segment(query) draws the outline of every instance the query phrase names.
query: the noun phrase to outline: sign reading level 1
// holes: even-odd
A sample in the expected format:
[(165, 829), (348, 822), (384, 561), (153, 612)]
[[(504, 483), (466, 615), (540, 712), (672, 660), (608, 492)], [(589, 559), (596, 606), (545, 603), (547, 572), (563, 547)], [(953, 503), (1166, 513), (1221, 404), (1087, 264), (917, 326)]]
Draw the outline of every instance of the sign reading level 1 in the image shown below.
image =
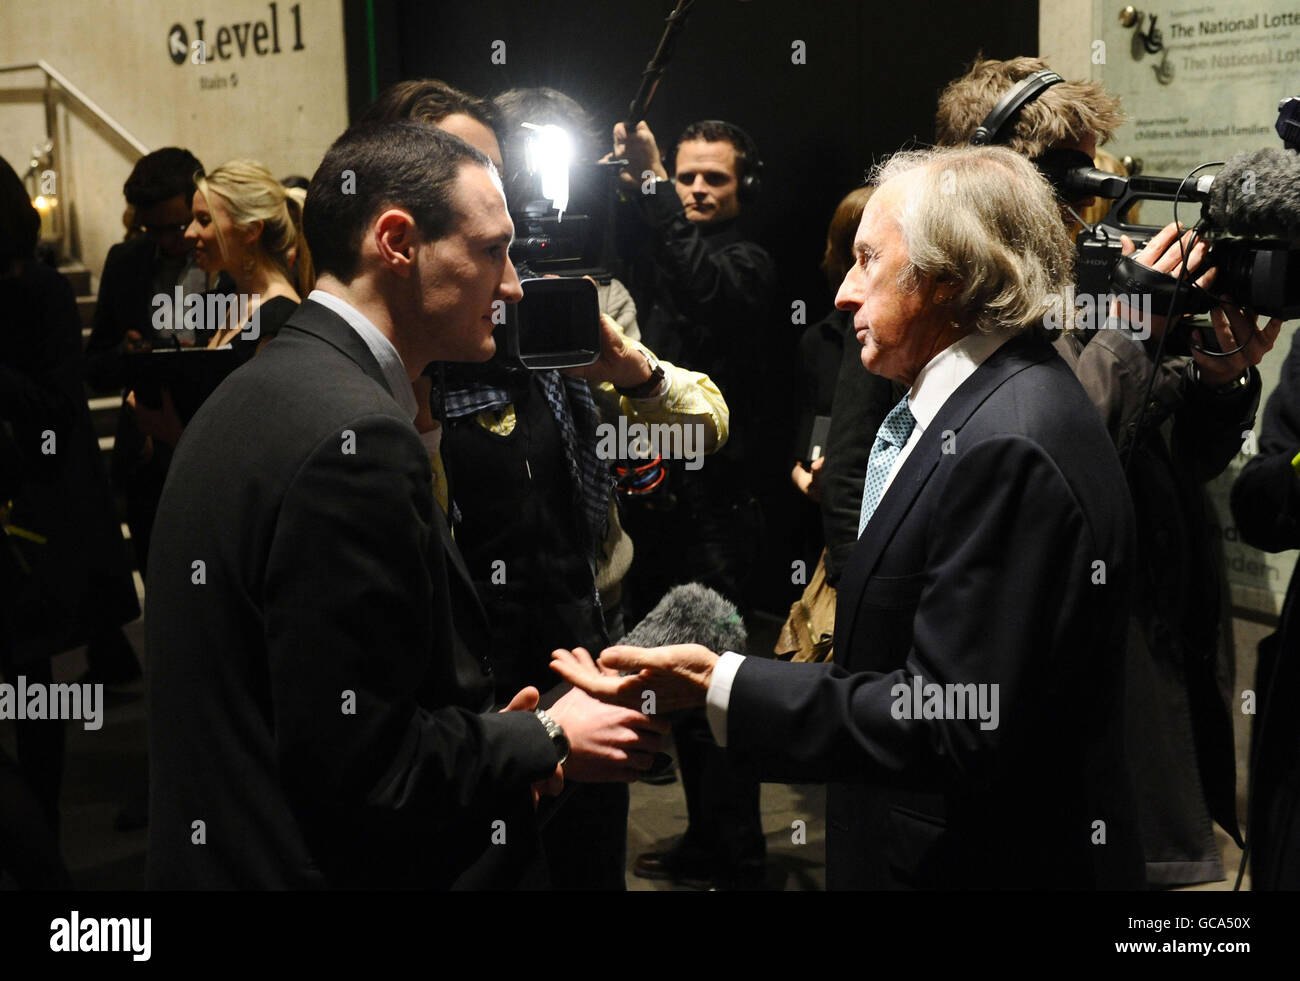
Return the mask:
[[(269, 2), (269, 20), (251, 21), (218, 26), (210, 40), (205, 34), (206, 19), (196, 18), (194, 22), (194, 38), (192, 42), (184, 26), (178, 22), (170, 28), (168, 35), (168, 51), (172, 61), (179, 66), (188, 61), (199, 65), (214, 60), (228, 60), (237, 54), (241, 58), (247, 57), (250, 51), (257, 56), (282, 53), (277, 2)], [(301, 4), (295, 3), (289, 9), (293, 23), (293, 46), (288, 50), (299, 51), (304, 49), (300, 10)]]

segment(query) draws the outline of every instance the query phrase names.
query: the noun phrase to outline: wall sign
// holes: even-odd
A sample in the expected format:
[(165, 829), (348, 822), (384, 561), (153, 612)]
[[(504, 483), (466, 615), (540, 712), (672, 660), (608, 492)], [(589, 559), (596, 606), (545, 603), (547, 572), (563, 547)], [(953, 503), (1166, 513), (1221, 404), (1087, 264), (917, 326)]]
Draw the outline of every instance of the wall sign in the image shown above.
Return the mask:
[[(1142, 161), (1144, 175), (1181, 177), (1199, 165), (1252, 149), (1283, 147), (1275, 129), (1279, 100), (1300, 94), (1300, 13), (1289, 0), (1217, 0), (1145, 4), (1136, 24), (1124, 27), (1119, 19), (1126, 0), (1102, 0), (1094, 6), (1094, 37), (1103, 41), (1101, 61), (1094, 57), (1093, 76), (1121, 99), (1129, 119), (1106, 148), (1118, 156), (1132, 155)], [(1228, 505), (1231, 485), (1255, 448), (1260, 427), (1258, 419), (1253, 434), (1243, 434), (1243, 450), (1209, 489), (1217, 512), (1234, 602), (1269, 614), (1278, 612), (1295, 564), (1296, 552), (1268, 555), (1241, 543)], [(1260, 365), (1265, 401), (1276, 384), (1282, 362), (1291, 347), (1297, 324), (1285, 324), (1274, 349)], [(1199, 215), (1199, 206), (1179, 207), (1179, 219), (1190, 225)]]
[(301, 3), (295, 3), (287, 10), (285, 44), (282, 49), (278, 3), (270, 1), (268, 18), (262, 20), (213, 25), (207, 18), (194, 18), (192, 36), (183, 23), (175, 23), (167, 33), (167, 53), (175, 65), (208, 63), (252, 56), (260, 57), (280, 54), (283, 50), (300, 51), (305, 48), (302, 38)]

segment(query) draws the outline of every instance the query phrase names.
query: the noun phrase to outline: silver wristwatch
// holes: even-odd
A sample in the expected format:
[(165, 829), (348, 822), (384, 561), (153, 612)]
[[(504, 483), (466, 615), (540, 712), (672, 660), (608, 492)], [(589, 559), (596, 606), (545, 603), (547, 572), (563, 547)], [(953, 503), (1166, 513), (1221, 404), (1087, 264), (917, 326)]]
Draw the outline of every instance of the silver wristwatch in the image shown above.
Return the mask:
[(562, 765), (566, 762), (570, 754), (570, 743), (562, 727), (541, 709), (535, 709), (535, 715), (544, 727), (559, 756), (557, 764)]

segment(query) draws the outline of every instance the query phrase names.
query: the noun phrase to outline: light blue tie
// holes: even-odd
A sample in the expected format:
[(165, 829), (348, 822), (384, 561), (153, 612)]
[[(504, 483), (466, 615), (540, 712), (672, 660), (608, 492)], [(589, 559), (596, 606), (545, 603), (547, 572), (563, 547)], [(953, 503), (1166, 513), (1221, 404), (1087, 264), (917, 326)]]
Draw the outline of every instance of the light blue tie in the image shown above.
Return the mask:
[(915, 425), (915, 421), (905, 396), (887, 415), (879, 429), (870, 454), (866, 473), (858, 534), (859, 538), (877, 507), (885, 489), (888, 478), (901, 450), (905, 445)]

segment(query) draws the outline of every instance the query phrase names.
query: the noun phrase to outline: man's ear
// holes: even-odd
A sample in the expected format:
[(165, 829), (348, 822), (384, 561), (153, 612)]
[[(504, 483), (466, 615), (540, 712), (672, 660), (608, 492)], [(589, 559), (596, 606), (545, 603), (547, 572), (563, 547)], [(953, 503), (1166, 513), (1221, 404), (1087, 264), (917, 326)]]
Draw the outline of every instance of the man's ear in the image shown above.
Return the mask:
[(390, 208), (381, 213), (372, 224), (372, 236), (382, 265), (403, 276), (408, 275), (415, 262), (415, 251), (421, 236), (409, 211), (398, 208)]

